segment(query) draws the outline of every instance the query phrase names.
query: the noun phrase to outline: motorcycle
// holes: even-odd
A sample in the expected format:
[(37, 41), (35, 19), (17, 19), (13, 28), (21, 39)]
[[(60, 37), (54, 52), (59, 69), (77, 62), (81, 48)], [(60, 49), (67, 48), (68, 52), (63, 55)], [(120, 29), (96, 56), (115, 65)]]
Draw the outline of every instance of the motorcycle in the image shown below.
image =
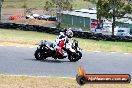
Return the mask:
[(47, 57), (51, 57), (55, 59), (63, 59), (67, 57), (69, 57), (67, 58), (71, 61), (69, 62), (75, 62), (79, 60), (80, 58), (81, 60), (82, 54), (82, 49), (78, 47), (78, 40), (77, 42), (74, 38), (72, 41), (73, 42), (69, 42), (64, 46), (66, 47), (62, 47), (63, 52), (67, 53), (66, 57), (65, 55), (64, 57), (60, 52), (56, 51), (53, 47), (53, 43), (49, 42), (45, 40), (41, 40), (39, 44), (38, 45), (40, 46), (38, 46), (36, 51), (35, 52), (34, 57), (35, 55), (36, 60), (43, 60), (47, 58)]

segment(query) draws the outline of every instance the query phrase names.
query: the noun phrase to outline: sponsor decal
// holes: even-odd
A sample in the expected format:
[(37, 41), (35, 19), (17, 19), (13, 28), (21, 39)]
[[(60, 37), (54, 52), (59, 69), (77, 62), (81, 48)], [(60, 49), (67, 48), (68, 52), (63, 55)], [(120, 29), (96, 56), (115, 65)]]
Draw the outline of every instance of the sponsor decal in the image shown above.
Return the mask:
[(78, 74), (76, 76), (76, 80), (79, 85), (82, 85), (88, 83), (130, 83), (131, 81), (131, 76), (128, 74), (86, 74), (85, 70), (83, 68), (79, 67), (78, 72)]

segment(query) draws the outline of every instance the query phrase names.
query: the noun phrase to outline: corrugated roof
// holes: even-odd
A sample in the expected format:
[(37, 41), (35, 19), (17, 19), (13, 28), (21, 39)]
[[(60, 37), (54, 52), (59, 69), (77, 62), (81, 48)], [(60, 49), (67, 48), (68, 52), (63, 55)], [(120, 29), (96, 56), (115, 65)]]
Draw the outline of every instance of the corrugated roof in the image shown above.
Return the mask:
[(79, 12), (92, 14), (96, 14), (97, 13), (96, 9), (94, 9), (90, 8), (92, 9), (87, 9), (75, 10), (75, 12)]
[(97, 19), (97, 15), (96, 14), (92, 14), (80, 12), (72, 11), (62, 11), (62, 14), (67, 14), (77, 16), (83, 17), (87, 17), (93, 19)]

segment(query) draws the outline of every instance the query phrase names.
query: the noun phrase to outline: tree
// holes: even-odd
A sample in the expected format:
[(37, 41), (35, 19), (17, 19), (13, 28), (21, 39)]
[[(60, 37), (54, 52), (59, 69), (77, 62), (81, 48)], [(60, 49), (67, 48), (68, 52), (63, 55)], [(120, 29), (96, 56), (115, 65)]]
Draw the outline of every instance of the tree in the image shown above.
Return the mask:
[(49, 8), (53, 8), (54, 6), (54, 4), (50, 1), (46, 1), (45, 6), (44, 7), (47, 12), (49, 9)]
[(131, 14), (132, 12), (132, 4), (128, 2), (125, 0), (98, 0), (97, 4), (96, 8), (97, 6), (97, 18), (100, 20), (102, 17), (106, 19), (112, 19), (112, 36), (114, 36), (114, 30), (117, 17), (118, 18), (122, 18), (125, 14), (129, 13), (127, 14)]
[(1, 14), (2, 16), (1, 11), (2, 5), (4, 0), (0, 0), (0, 23), (1, 21)]
[(58, 12), (58, 25), (57, 25), (59, 28), (61, 21), (61, 11), (64, 10), (72, 10), (72, 0), (50, 0), (46, 1), (46, 2), (44, 7), (47, 11), (52, 8), (56, 8), (57, 11), (55, 12)]
[(57, 8), (58, 7), (62, 10), (72, 10), (72, 0), (48, 0), (47, 2), (46, 0), (45, 6), (44, 6), (47, 11), (49, 8)]
[(22, 8), (24, 8), (24, 16), (26, 16), (26, 12), (27, 6), (26, 0), (22, 0), (23, 4)]

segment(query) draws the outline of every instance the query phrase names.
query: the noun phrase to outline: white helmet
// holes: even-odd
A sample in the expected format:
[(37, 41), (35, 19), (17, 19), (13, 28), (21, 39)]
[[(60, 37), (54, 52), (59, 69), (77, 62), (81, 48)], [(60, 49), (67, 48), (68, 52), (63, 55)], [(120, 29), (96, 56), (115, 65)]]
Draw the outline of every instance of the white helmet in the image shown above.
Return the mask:
[(71, 30), (67, 30), (66, 32), (66, 36), (69, 38), (72, 38), (73, 36), (73, 32)]

